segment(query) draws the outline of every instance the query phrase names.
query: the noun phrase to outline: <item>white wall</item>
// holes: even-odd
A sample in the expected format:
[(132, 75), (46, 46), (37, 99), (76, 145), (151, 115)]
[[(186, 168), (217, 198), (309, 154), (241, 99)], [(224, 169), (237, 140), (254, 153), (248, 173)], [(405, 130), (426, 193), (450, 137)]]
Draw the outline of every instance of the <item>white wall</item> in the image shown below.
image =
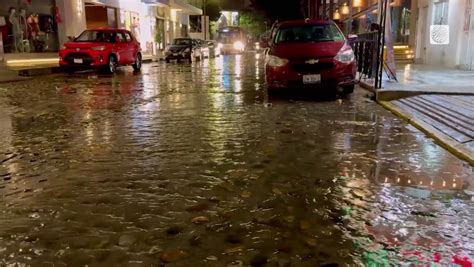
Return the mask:
[(474, 0), (472, 3), (470, 14), (471, 18), (470, 23), (470, 27), (468, 31), (464, 31), (464, 19), (462, 23), (461, 35), (462, 41), (460, 49), (460, 68), (468, 70), (474, 70)]
[(140, 2), (137, 2), (137, 0), (120, 0), (120, 9), (127, 11), (135, 12), (139, 14), (140, 22), (140, 26), (139, 28), (140, 32), (140, 36), (136, 37), (140, 40), (141, 47), (143, 51), (147, 51), (147, 44), (153, 46), (154, 42), (154, 30), (156, 22), (154, 15), (150, 6)]
[(62, 21), (58, 26), (58, 30), (59, 42), (61, 46), (68, 41), (67, 37), (70, 36), (76, 36), (76, 37), (86, 29), (85, 8), (83, 0), (56, 0), (56, 4), (59, 9), (61, 15)]
[[(450, 0), (449, 5), (448, 24), (450, 28), (450, 43), (447, 45), (434, 45), (430, 44), (429, 31), (429, 27), (433, 24), (434, 8), (434, 1), (420, 1), (419, 5), (420, 11), (418, 20), (416, 56), (418, 62), (420, 61), (425, 64), (443, 66), (451, 68), (460, 67), (466, 60), (466, 53), (469, 40), (469, 34), (463, 30), (465, 16), (466, 0)], [(427, 14), (424, 14), (423, 9), (428, 4)]]

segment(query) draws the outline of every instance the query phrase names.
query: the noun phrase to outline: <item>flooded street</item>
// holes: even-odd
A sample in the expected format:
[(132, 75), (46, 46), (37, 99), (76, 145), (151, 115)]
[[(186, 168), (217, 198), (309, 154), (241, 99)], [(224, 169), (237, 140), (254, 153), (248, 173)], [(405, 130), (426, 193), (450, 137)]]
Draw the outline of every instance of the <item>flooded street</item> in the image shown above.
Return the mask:
[(190, 64), (146, 64), (140, 74), (126, 67), (113, 77), (87, 73), (71, 75), (60, 74), (41, 77), (28, 81), (0, 85), (0, 266), (279, 266), (375, 266), (427, 264), (471, 266), (474, 259), (474, 175), (472, 167), (450, 154), (420, 132), (367, 98), (366, 91), (359, 89), (351, 96), (343, 99), (324, 99), (301, 93), (268, 95), (264, 86), (263, 57), (250, 53), (243, 56), (228, 56)]

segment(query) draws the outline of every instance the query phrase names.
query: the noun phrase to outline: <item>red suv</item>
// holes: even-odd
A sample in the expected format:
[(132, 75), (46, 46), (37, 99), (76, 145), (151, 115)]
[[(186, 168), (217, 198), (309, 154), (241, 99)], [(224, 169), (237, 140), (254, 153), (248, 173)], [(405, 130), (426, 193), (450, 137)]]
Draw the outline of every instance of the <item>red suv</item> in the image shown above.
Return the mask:
[(330, 21), (315, 20), (286, 21), (274, 26), (269, 44), (269, 49), (265, 59), (266, 80), (268, 89), (294, 87), (300, 87), (321, 88), (322, 91), (326, 88), (336, 89), (346, 94), (352, 93), (354, 89), (356, 72), (356, 63), (354, 53), (352, 49), (348, 44), (343, 34), (334, 22)]
[(71, 42), (66, 43), (59, 53), (60, 60), (59, 63), (62, 68), (67, 71), (73, 71), (77, 69), (87, 69), (91, 68), (102, 69), (109, 73), (114, 73), (118, 65), (132, 65), (135, 71), (140, 70), (142, 65), (142, 57), (140, 44), (130, 32), (126, 30), (114, 29), (97, 29), (93, 30), (86, 30)]

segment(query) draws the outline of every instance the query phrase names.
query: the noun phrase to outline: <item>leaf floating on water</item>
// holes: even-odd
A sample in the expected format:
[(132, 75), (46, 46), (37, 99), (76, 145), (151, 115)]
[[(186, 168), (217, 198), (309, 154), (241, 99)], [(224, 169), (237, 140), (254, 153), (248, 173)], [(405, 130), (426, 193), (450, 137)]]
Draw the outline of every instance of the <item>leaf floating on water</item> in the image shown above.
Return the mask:
[(241, 194), (242, 199), (243, 198), (247, 198), (251, 197), (251, 192), (247, 191), (243, 191)]
[(165, 251), (160, 257), (161, 261), (166, 262), (164, 263), (169, 263), (178, 261), (188, 256), (189, 255), (186, 251), (180, 250), (167, 250), (169, 251)]
[(210, 221), (209, 220), (207, 217), (203, 216), (199, 216), (197, 217), (196, 217), (192, 219), (192, 223), (197, 224), (204, 224)]
[(278, 195), (282, 195), (283, 194), (281, 190), (277, 188), (273, 188), (272, 191), (274, 194)]
[(242, 252), (244, 248), (243, 246), (239, 246), (225, 250), (226, 255), (227, 254), (230, 254), (240, 252)]

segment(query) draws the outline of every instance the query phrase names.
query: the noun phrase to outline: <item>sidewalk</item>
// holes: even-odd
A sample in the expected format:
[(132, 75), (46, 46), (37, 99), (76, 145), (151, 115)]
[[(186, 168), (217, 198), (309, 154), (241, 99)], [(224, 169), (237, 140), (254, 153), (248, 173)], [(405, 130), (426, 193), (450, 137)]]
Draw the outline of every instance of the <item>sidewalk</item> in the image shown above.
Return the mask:
[(435, 95), (421, 95), (389, 101), (379, 101), (380, 104), (397, 115), (406, 120), (432, 138), (449, 151), (460, 158), (465, 160), (474, 166), (474, 96)]
[(19, 75), (18, 72), (19, 71), (14, 71), (7, 68), (4, 64), (0, 63), (0, 84), (2, 83), (6, 83), (19, 81), (31, 79), (31, 77), (24, 77)]
[[(376, 99), (383, 106), (397, 115), (406, 120), (435, 140), (442, 146), (450, 152), (474, 166), (474, 71), (468, 71), (413, 64), (404, 66), (397, 70), (397, 75), (399, 82), (384, 80), (382, 89), (376, 90)], [(360, 86), (371, 89), (371, 80), (362, 80)]]
[[(28, 76), (34, 76), (55, 73), (53, 72), (59, 71), (58, 57), (57, 53), (26, 53), (22, 54), (6, 54), (4, 63), (0, 63), (0, 83), (25, 80), (31, 78)], [(143, 61), (145, 62), (160, 61), (160, 56), (154, 56), (150, 54), (143, 54)], [(19, 73), (23, 73), (25, 75), (19, 75)]]
[(33, 69), (39, 69), (52, 68), (59, 67), (58, 62), (58, 53), (25, 53), (21, 54), (5, 54), (5, 66), (11, 70), (16, 71), (28, 70)]
[[(382, 84), (382, 89), (377, 90), (376, 94), (377, 100), (389, 100), (419, 94), (437, 94), (460, 95), (474, 95), (474, 71), (470, 71), (445, 68), (420, 64), (407, 64), (409, 65), (397, 66), (397, 76), (398, 82), (389, 80), (384, 73)], [(374, 92), (374, 79), (361, 79), (361, 86)]]

